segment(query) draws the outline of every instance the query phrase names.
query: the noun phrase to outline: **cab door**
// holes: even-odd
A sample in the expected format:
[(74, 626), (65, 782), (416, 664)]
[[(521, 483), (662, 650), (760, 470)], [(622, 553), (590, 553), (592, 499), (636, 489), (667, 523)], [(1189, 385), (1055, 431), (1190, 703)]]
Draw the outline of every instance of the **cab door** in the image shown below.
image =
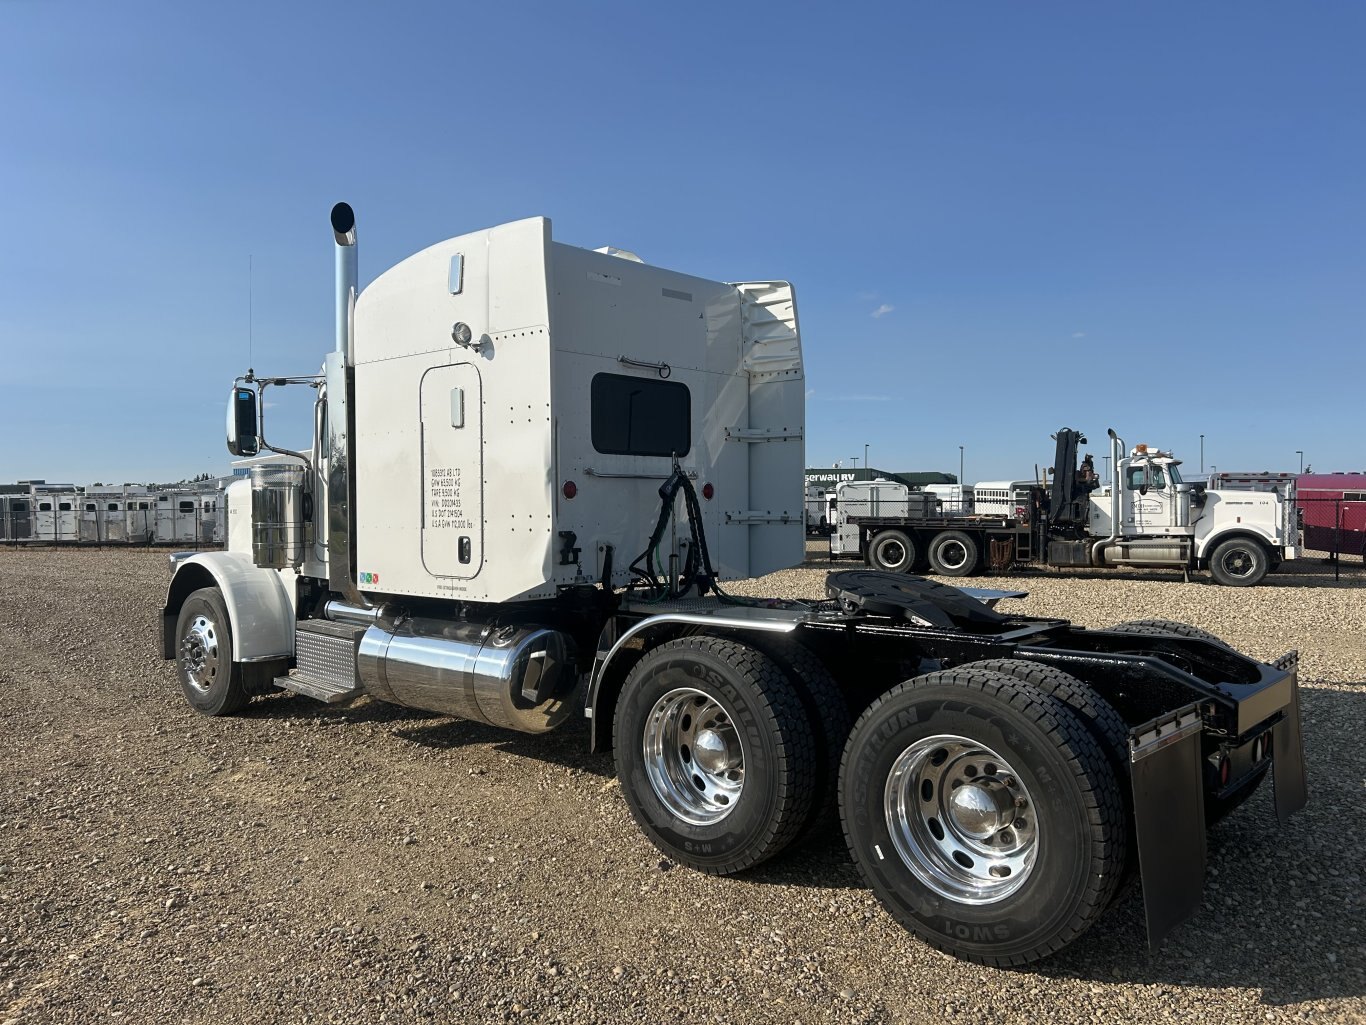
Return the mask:
[(1124, 470), (1124, 522), (1126, 535), (1166, 534), (1171, 532), (1175, 521), (1175, 493), (1162, 466), (1145, 461), (1132, 463)]

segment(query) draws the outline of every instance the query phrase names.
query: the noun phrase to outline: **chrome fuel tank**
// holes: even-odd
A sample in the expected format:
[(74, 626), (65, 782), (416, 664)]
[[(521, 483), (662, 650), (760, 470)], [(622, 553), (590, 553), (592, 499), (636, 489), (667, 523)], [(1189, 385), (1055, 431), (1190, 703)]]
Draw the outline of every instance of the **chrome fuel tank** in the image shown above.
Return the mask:
[(533, 626), (500, 626), (409, 617), (395, 624), (379, 621), (369, 627), (360, 642), (358, 672), (365, 689), (375, 697), (407, 706), (449, 714), (512, 730), (531, 733), (545, 732), (560, 724), (572, 711), (572, 698), (577, 692), (577, 676), (569, 637), (559, 631)]

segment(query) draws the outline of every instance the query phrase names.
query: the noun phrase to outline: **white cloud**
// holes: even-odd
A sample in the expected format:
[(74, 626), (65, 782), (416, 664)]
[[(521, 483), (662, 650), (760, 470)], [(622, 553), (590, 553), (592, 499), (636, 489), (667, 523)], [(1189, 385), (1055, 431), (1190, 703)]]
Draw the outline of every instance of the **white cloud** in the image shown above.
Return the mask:
[(849, 394), (847, 395), (836, 395), (823, 397), (823, 401), (844, 402), (872, 402), (891, 401), (892, 396), (883, 394)]
[(1081, 331), (1072, 333), (1072, 338), (1076, 339), (1080, 339), (1086, 337), (1086, 333)]
[(817, 391), (813, 388), (806, 390), (805, 396), (808, 400), (814, 396)]
[(896, 307), (885, 303), (880, 305), (871, 313), (871, 317), (875, 319), (879, 318), (893, 311)]

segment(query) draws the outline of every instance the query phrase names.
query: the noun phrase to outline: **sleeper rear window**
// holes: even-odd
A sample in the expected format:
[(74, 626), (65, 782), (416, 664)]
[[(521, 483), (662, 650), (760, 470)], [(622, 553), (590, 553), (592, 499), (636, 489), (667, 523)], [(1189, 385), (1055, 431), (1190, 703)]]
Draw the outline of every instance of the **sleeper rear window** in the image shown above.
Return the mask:
[(689, 389), (682, 383), (602, 373), (594, 376), (591, 383), (591, 427), (593, 448), (600, 453), (642, 456), (686, 456), (690, 450), (691, 407)]

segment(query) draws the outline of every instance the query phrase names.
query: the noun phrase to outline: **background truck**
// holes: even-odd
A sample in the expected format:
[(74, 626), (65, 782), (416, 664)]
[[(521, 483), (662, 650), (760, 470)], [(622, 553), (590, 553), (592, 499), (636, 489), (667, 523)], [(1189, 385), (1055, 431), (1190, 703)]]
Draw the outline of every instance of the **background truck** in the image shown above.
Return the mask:
[(1079, 447), (1087, 441), (1078, 431), (1065, 428), (1058, 432), (1054, 471), (1047, 487), (1015, 482), (976, 486), (974, 514), (915, 512), (894, 515), (862, 514), (856, 505), (840, 509), (831, 539), (831, 556), (860, 555), (872, 568), (905, 573), (927, 568), (940, 575), (967, 576), (985, 568), (1004, 570), (1017, 565), (1080, 567), (1168, 566), (1188, 571), (1208, 569), (1217, 582), (1232, 586), (1255, 585), (1283, 561), (1299, 556), (1295, 506), (1276, 492), (1222, 491), (1183, 481), (1178, 458), (1140, 444), (1130, 451), (1111, 429), (1111, 478), (1105, 482), (1096, 475), (1090, 455), (1078, 463)]
[[(1154, 941), (1200, 907), (1207, 821), (1231, 811), (1274, 769), (1276, 808), (1285, 817), (1305, 802), (1295, 654), (1262, 664), (1185, 625), (1144, 620), (1101, 631), (995, 611), (996, 594), (861, 570), (830, 575), (825, 594), (806, 601), (731, 597), (722, 584), (803, 562), (803, 369), (794, 291), (782, 281), (723, 284), (552, 241), (549, 220), (533, 218), (449, 239), (406, 259), (357, 293), (354, 214), (341, 203), (332, 212), (337, 264), (337, 344), (315, 377), (239, 377), (230, 394), (226, 436), (250, 477), (231, 486), (228, 550), (175, 555), (160, 630), (187, 702), (205, 715), (225, 716), (280, 688), (332, 703), (367, 697), (538, 735), (583, 715), (592, 750), (612, 751), (624, 801), (647, 837), (675, 862), (719, 876), (744, 871), (841, 822), (853, 857), (888, 911), (929, 942), (962, 957), (999, 965), (1025, 963), (1064, 948), (1100, 916), (1128, 878), (1141, 878)], [(294, 452), (265, 441), (263, 393), (288, 385), (313, 391), (314, 438)]]

